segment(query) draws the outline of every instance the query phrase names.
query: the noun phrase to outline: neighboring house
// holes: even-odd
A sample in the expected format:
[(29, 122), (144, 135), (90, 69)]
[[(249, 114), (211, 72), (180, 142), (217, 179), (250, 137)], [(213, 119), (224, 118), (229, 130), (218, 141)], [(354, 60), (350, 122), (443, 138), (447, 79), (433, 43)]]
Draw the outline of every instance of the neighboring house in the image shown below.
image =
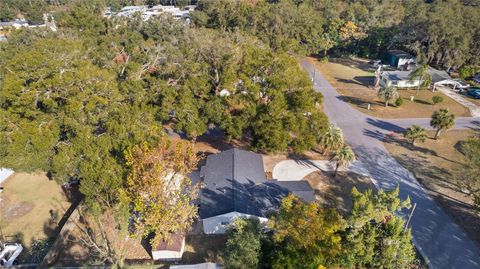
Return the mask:
[(170, 241), (163, 241), (156, 246), (152, 246), (152, 256), (153, 260), (158, 261), (177, 261), (181, 260), (185, 247), (185, 235), (175, 234), (171, 236)]
[(160, 16), (164, 14), (168, 14), (172, 15), (175, 19), (183, 19), (189, 23), (189, 15), (190, 11), (194, 10), (196, 6), (187, 6), (184, 10), (180, 10), (180, 8), (173, 6), (156, 5), (148, 9), (147, 6), (127, 6), (121, 9), (121, 11), (116, 14), (112, 12), (110, 8), (107, 8), (103, 16), (109, 18), (112, 16), (125, 17), (132, 17), (134, 14), (139, 13), (144, 21), (146, 21), (152, 18)]
[(392, 66), (397, 68), (401, 68), (405, 66), (407, 66), (414, 63), (416, 58), (412, 55), (408, 53), (401, 50), (389, 50), (387, 54), (387, 62)]
[[(421, 83), (420, 78), (410, 79), (410, 75), (413, 70), (411, 71), (385, 71), (381, 73), (381, 77), (380, 84), (383, 87), (409, 88), (413, 88), (418, 87)], [(451, 78), (446, 71), (437, 70), (430, 67), (428, 72), (432, 79), (432, 83), (434, 87), (440, 85), (445, 82), (451, 80)]]
[(6, 22), (0, 22), (0, 30), (20, 29), (21, 28), (41, 28), (46, 27), (53, 31), (56, 31), (57, 29), (54, 17), (48, 14), (43, 14), (44, 23), (42, 24), (38, 24), (34, 25), (30, 24), (25, 20), (18, 20)]
[(412, 88), (417, 87), (421, 84), (419, 79), (412, 80), (411, 81), (409, 77), (411, 72), (409, 71), (386, 71), (381, 74), (380, 86), (384, 88), (387, 87), (408, 88)]
[(14, 20), (16, 21), (0, 22), (0, 30), (9, 28), (13, 28), (17, 29), (30, 26), (29, 25), (28, 22), (24, 20)]
[(171, 269), (219, 269), (221, 268), (218, 264), (214, 263), (201, 263), (201, 264), (183, 265), (172, 265), (168, 268)]
[(315, 200), (314, 192), (307, 181), (284, 181), (266, 180), (262, 156), (258, 154), (234, 148), (220, 153), (208, 156), (205, 166), (201, 167), (200, 176), (203, 186), (200, 192), (199, 207), (199, 215), (202, 220), (204, 233), (209, 234), (225, 234), (225, 228), (238, 217), (256, 217), (263, 221), (267, 221), (268, 213), (279, 208), (281, 200), (291, 192), (309, 203)]

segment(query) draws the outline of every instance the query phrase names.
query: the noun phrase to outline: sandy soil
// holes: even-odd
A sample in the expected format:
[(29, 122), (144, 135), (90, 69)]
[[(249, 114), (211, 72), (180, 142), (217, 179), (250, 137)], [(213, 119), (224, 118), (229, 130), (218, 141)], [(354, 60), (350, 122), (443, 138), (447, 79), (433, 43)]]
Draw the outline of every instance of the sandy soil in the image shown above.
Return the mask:
[(368, 177), (349, 172), (338, 172), (337, 177), (333, 177), (333, 173), (329, 172), (316, 171), (310, 174), (305, 178), (315, 191), (317, 199), (327, 206), (337, 208), (342, 214), (346, 215), (351, 210), (352, 206), (351, 192), (353, 187), (355, 187), (360, 191), (364, 191), (367, 189), (375, 189), (374, 185)]
[(439, 140), (433, 140), (434, 132), (429, 132), (430, 139), (423, 143), (417, 142), (415, 147), (400, 135), (392, 138), (384, 143), (385, 146), (395, 159), (414, 174), (419, 182), (426, 188), (429, 193), (450, 215), (459, 226), (474, 240), (480, 245), (480, 215), (473, 210), (471, 197), (462, 192), (462, 186), (459, 176), (463, 167), (464, 156), (459, 152), (459, 148), (462, 141), (473, 135), (473, 131), (462, 131), (456, 130), (443, 133)]
[[(405, 101), (400, 107), (390, 106), (386, 108), (383, 102), (377, 96), (377, 91), (372, 87), (374, 80), (374, 71), (369, 65), (367, 60), (356, 58), (348, 58), (332, 59), (328, 62), (322, 63), (314, 58), (309, 59), (322, 73), (325, 77), (337, 90), (341, 94), (344, 101), (352, 105), (353, 107), (366, 114), (382, 118), (417, 118), (430, 117), (434, 111), (443, 108), (448, 108), (451, 112), (457, 116), (470, 116), (469, 110), (452, 99), (439, 92), (433, 92), (426, 90), (422, 90), (417, 94), (416, 90), (399, 90), (400, 97)], [(443, 102), (433, 107), (431, 100), (434, 95), (439, 95), (445, 98)], [(414, 96), (414, 102), (410, 101), (411, 96)], [(369, 103), (372, 109), (367, 109)]]

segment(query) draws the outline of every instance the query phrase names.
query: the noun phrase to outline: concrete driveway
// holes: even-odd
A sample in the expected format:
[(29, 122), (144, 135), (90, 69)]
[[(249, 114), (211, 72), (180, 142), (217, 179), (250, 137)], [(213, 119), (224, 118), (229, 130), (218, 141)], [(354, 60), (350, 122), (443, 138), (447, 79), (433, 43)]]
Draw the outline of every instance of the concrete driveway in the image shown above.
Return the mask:
[[(385, 135), (393, 131), (402, 131), (413, 124), (418, 124), (429, 128), (429, 119), (405, 119), (397, 120), (381, 119), (365, 115), (341, 100), (341, 97), (336, 90), (322, 75), (317, 69), (315, 79), (313, 76), (315, 67), (306, 59), (302, 59), (301, 64), (314, 80), (314, 88), (324, 95), (324, 111), (333, 123), (342, 128), (346, 142), (352, 147), (357, 156), (357, 160), (367, 169), (377, 188), (390, 189), (400, 186), (400, 196), (404, 199), (409, 196), (412, 202), (417, 204), (415, 213), (410, 223), (412, 231), (413, 241), (419, 251), (429, 262), (429, 267), (433, 269), (438, 268), (450, 269), (455, 268), (469, 269), (480, 268), (480, 251), (478, 247), (462, 230), (436, 203), (426, 192), (411, 173), (397, 162), (384, 147), (382, 142)], [(480, 128), (480, 118), (457, 118), (456, 123), (456, 128), (469, 129)]]
[[(272, 178), (279, 181), (292, 181), (301, 180), (311, 173), (317, 171), (321, 171), (330, 172), (335, 170), (335, 163), (325, 160), (285, 160), (278, 163), (274, 168), (272, 172)], [(339, 168), (339, 171), (350, 171), (359, 174), (364, 175), (369, 177), (368, 172), (363, 166), (361, 162), (353, 162), (352, 165), (347, 168)]]
[(437, 86), (436, 89), (453, 99), (457, 102), (469, 109), (470, 112), (473, 117), (480, 117), (480, 107), (466, 99), (464, 96), (456, 92), (455, 92), (447, 87), (439, 86)]

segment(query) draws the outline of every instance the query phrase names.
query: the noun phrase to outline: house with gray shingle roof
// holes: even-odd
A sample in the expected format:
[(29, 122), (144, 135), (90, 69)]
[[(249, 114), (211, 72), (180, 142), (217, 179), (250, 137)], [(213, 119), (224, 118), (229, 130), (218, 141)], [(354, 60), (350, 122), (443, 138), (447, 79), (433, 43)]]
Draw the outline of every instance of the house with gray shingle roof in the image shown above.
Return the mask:
[[(416, 88), (421, 84), (421, 80), (419, 78), (413, 79), (410, 78), (410, 75), (413, 70), (411, 71), (385, 71), (381, 73), (381, 77), (380, 84), (383, 87), (409, 88)], [(451, 80), (451, 78), (446, 71), (438, 70), (430, 67), (428, 71), (432, 79), (432, 84), (440, 83), (447, 80)]]
[(200, 179), (203, 183), (203, 187), (200, 192), (199, 203), (199, 215), (203, 222), (203, 231), (208, 234), (218, 234), (225, 233), (225, 227), (238, 217), (257, 217), (262, 221), (266, 221), (269, 213), (278, 209), (282, 198), (291, 193), (298, 196), (308, 202), (315, 201), (315, 196), (313, 190), (307, 181), (282, 181), (268, 180), (265, 175), (262, 155), (234, 148), (207, 157), (206, 163), (200, 170)]

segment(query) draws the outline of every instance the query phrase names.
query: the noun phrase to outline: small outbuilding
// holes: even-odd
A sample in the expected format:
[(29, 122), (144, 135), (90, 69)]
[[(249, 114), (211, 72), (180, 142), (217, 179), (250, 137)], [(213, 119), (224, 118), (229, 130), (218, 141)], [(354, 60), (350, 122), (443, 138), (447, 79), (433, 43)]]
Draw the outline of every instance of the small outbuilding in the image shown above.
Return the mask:
[(412, 55), (404, 51), (400, 50), (389, 50), (387, 54), (386, 61), (387, 59), (388, 64), (396, 68), (402, 68), (414, 63), (416, 58)]
[(202, 263), (200, 264), (182, 265), (172, 265), (168, 268), (173, 269), (219, 269), (221, 268), (218, 264), (214, 263)]
[(156, 246), (152, 246), (152, 256), (153, 260), (158, 261), (180, 261), (182, 257), (184, 251), (185, 245), (185, 236), (180, 234), (173, 234), (169, 241), (163, 241)]

